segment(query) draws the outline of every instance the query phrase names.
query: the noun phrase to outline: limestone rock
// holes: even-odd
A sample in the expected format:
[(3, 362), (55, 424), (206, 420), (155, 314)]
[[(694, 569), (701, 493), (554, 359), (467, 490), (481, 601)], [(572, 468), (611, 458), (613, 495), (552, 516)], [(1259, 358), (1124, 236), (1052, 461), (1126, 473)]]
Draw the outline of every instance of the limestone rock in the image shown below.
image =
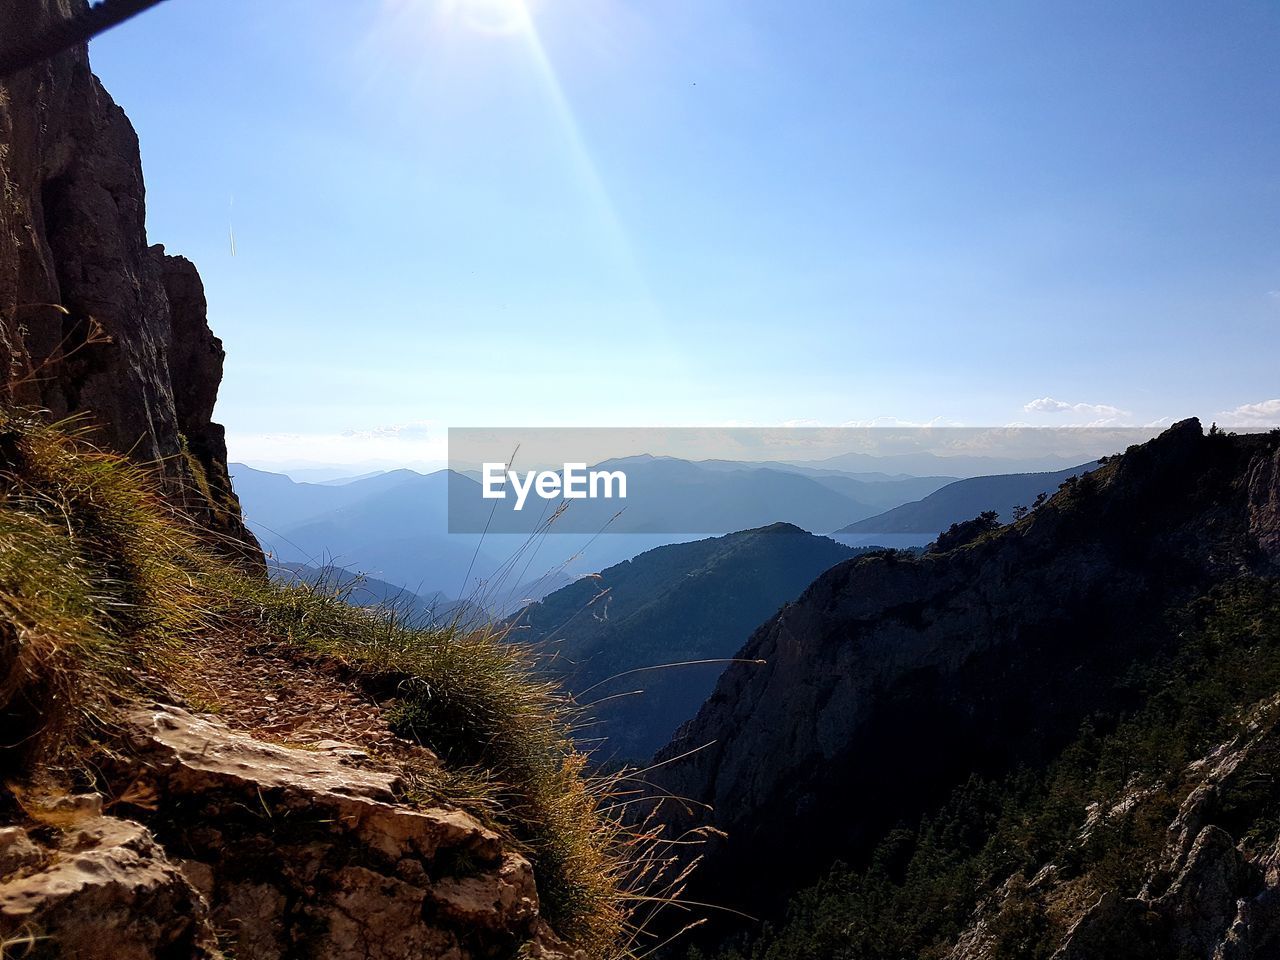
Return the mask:
[(1196, 956), (1210, 956), (1231, 928), (1236, 917), (1238, 900), (1256, 891), (1255, 872), (1237, 850), (1233, 838), (1220, 827), (1209, 825), (1200, 832), (1187, 856), (1185, 866), (1168, 891), (1152, 903), (1152, 907), (1162, 915), (1173, 932), (1171, 938), (1176, 950)]
[(0, 828), (0, 881), (7, 880), (22, 871), (42, 867), (48, 859), (44, 850), (32, 841), (25, 829), (17, 826)]
[(48, 861), (42, 869), (0, 884), (0, 941), (33, 936), (31, 957), (64, 958), (68, 960), (151, 960), (160, 956), (210, 960), (219, 956), (204, 902), (142, 825), (111, 817), (96, 817), (65, 833), (58, 848), (41, 856)]
[(107, 775), (122, 788), (142, 784), (155, 801), (145, 818), (163, 845), (183, 852), (182, 872), (207, 896), (216, 928), (231, 931), (230, 949), (239, 959), (266, 960), (301, 954), (344, 960), (397, 960), (425, 956), (464, 958), (506, 955), (523, 946), (557, 955), (540, 921), (537, 892), (531, 864), (493, 832), (459, 810), (413, 808), (401, 802), (403, 785), (394, 774), (351, 767), (345, 750), (302, 750), (267, 744), (174, 707), (157, 706), (128, 715), (123, 736), (129, 757), (115, 761)]
[(1263, 550), (1274, 560), (1280, 563), (1280, 451), (1275, 456), (1257, 463), (1250, 475), (1248, 488), (1251, 514), (1250, 521), (1250, 530)]

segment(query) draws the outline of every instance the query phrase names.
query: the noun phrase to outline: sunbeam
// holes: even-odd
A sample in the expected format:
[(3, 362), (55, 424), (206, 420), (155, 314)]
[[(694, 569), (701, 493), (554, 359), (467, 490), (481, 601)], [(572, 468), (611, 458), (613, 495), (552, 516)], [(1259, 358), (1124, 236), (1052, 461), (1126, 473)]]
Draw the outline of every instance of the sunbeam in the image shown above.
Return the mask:
[[(691, 372), (690, 359), (666, 317), (564, 85), (543, 33), (553, 31), (572, 56), (574, 39), (590, 26), (576, 19), (572, 4), (553, 5), (545, 0), (383, 0), (375, 31), (364, 48), (363, 65), (372, 72), (367, 81), (371, 98), (392, 85), (417, 94), (401, 102), (406, 130), (423, 122), (416, 105), (427, 103), (449, 122), (459, 122), (470, 96), (495, 102), (502, 83), (522, 83), (515, 99), (545, 114), (537, 119), (544, 127), (543, 142), (555, 145), (582, 212), (582, 224), (592, 235), (583, 255), (614, 278), (613, 308), (629, 316), (632, 329), (644, 329), (646, 341), (661, 354), (676, 375)], [(461, 121), (464, 127), (485, 122), (481, 112)]]
[(440, 0), (440, 14), (449, 21), (483, 33), (502, 35), (518, 33), (530, 29), (532, 22), (527, 0)]
[(522, 35), (566, 143), (570, 161), (618, 257), (632, 280), (644, 293), (646, 300), (651, 298), (632, 247), (597, 166), (590, 152), (575, 115), (544, 46), (535, 21), (529, 15)]

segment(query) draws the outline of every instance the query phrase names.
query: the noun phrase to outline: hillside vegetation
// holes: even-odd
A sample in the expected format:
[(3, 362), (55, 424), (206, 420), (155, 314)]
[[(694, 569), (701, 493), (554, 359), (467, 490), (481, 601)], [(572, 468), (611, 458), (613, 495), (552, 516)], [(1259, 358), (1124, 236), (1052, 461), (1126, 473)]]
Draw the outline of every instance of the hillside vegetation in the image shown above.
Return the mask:
[[(863, 866), (836, 865), (822, 881), (794, 896), (782, 920), (715, 954), (721, 960), (786, 960), (981, 957), (1048, 960), (1083, 914), (1106, 896), (1126, 900), (1164, 895), (1173, 881), (1163, 863), (1188, 818), (1179, 814), (1203, 801), (1209, 772), (1240, 755), (1212, 808), (1197, 810), (1194, 831), (1216, 825), (1241, 845), (1242, 861), (1267, 862), (1280, 842), (1280, 787), (1273, 770), (1280, 753), (1280, 580), (1241, 577), (1169, 615), (1166, 628), (1183, 634), (1176, 656), (1135, 671), (1129, 680), (1130, 693), (1144, 705), (1118, 717), (1099, 715), (1085, 720), (1076, 736), (1045, 769), (1023, 768), (1003, 778), (972, 777), (921, 820), (888, 831)], [(1205, 956), (1194, 944), (1160, 942), (1153, 923), (1151, 942), (1126, 953), (1128, 957)], [(1230, 889), (1217, 897), (1204, 891), (1196, 905), (1207, 914), (1237, 909)], [(1261, 871), (1238, 887), (1243, 892), (1263, 890)]]
[[(551, 684), (536, 678), (528, 654), (486, 630), (418, 629), (389, 610), (379, 613), (348, 606), (341, 596), (305, 587), (282, 588), (221, 558), (215, 544), (160, 493), (149, 472), (16, 411), (0, 412), (0, 638), (0, 778), (15, 787), (0, 791), (0, 813), (7, 822), (26, 822), (30, 791), (110, 791), (100, 780), (101, 759), (128, 748), (117, 740), (119, 717), (139, 704), (162, 700), (217, 714), (231, 712), (234, 704), (212, 700), (205, 679), (230, 643), (253, 659), (287, 657), (297, 685), (336, 676), (377, 707), (377, 715), (403, 743), (370, 760), (375, 766), (396, 769), (406, 785), (401, 801), (464, 809), (527, 854), (534, 867), (543, 913), (559, 934), (597, 957), (619, 948), (628, 920), (627, 890), (641, 882), (630, 859), (638, 842), (598, 811), (612, 786), (590, 781), (568, 734), (569, 701)], [(117, 809), (146, 818), (150, 805), (125, 799)], [(279, 690), (280, 698), (310, 694), (308, 690)]]
[(582, 730), (601, 756), (646, 760), (695, 712), (714, 687), (717, 678), (756, 626), (798, 595), (817, 575), (860, 551), (785, 523), (720, 537), (660, 547), (567, 586), (532, 605), (515, 618), (512, 639), (543, 652), (545, 668), (590, 707), (591, 723)]

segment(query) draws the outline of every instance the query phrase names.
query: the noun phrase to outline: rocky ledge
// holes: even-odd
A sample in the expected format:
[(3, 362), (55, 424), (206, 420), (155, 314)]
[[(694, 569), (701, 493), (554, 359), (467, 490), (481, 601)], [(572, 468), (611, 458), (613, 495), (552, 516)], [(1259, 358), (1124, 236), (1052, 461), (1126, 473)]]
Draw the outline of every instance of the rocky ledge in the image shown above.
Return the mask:
[(97, 960), (163, 957), (240, 958), (324, 957), (328, 960), (400, 960), (406, 958), (570, 957), (542, 920), (531, 865), (496, 833), (461, 811), (408, 805), (399, 775), (352, 765), (365, 759), (360, 749), (331, 741), (302, 749), (268, 744), (176, 707), (156, 705), (127, 715), (119, 750), (102, 762), (107, 794), (45, 799), (30, 804), (32, 823), (0, 830), (0, 942), (28, 942), (31, 956)]
[[(1259, 804), (1270, 792), (1276, 758), (1280, 755), (1280, 697), (1254, 706), (1247, 729), (1191, 764), (1185, 772), (1185, 793), (1167, 830), (1165, 850), (1147, 874), (1139, 895), (1127, 898), (1110, 889), (1076, 913), (1064, 937), (1051, 953), (1051, 960), (1202, 958), (1209, 960), (1266, 960), (1280, 955), (1280, 839), (1273, 821), (1255, 816), (1250, 804)], [(947, 960), (995, 960), (1004, 954), (996, 933), (1028, 898), (1062, 908), (1077, 901), (1057, 864), (1045, 864), (1028, 884), (1013, 876), (980, 905)], [(1083, 848), (1097, 829), (1158, 806), (1158, 792), (1152, 785), (1135, 781), (1122, 795), (1092, 806), (1076, 848)]]

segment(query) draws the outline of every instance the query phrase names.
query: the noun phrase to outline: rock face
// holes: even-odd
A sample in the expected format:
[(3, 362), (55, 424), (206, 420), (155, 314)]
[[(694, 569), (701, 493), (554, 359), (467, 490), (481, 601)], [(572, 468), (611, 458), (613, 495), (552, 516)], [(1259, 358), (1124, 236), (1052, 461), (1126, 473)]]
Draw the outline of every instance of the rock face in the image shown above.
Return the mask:
[(395, 775), (347, 765), (360, 752), (342, 748), (301, 750), (266, 744), (174, 707), (157, 706), (132, 713), (125, 721), (120, 752), (102, 768), (121, 811), (141, 822), (114, 819), (87, 808), (85, 821), (65, 831), (60, 842), (47, 850), (16, 827), (0, 836), (0, 941), (29, 929), (49, 939), (47, 955), (95, 960), (99, 957), (220, 956), (219, 949), (242, 960), (313, 957), (335, 960), (406, 960), (423, 957), (512, 957), (518, 950), (548, 958), (566, 956), (541, 921), (531, 864), (493, 832), (459, 811), (413, 807), (403, 802), (404, 786)]
[[(1261, 534), (1267, 530), (1277, 438), (1207, 436), (1190, 420), (1077, 482), (1018, 524), (958, 549), (913, 560), (887, 554), (848, 561), (819, 578), (799, 599), (761, 627), (737, 656), (768, 665), (730, 667), (710, 699), (658, 759), (671, 761), (651, 774), (660, 789), (714, 808), (713, 822), (729, 839), (708, 854), (699, 893), (755, 911), (775, 907), (779, 893), (810, 880), (837, 858), (859, 858), (884, 831), (933, 807), (973, 773), (989, 777), (1052, 756), (1076, 732), (1083, 717), (1117, 703), (1128, 665), (1160, 655), (1169, 635), (1158, 628), (1158, 614), (1220, 580), (1250, 570), (1274, 570), (1278, 554)], [(677, 809), (669, 815), (677, 830), (701, 821)]]
[[(246, 545), (235, 552), (260, 565), (261, 553), (244, 528), (227, 474), (224, 432), (211, 419), (222, 370), (222, 346), (207, 326), (203, 288), (192, 264), (148, 245), (145, 229), (145, 194), (137, 138), (129, 121), (90, 70), (86, 51), (81, 47), (0, 83), (0, 396), (12, 402), (48, 409), (54, 417), (85, 414), (99, 443), (147, 463), (160, 461), (174, 490), (204, 523)], [(0, 38), (31, 31), (84, 6), (79, 0), (0, 0)]]
[(1261, 548), (1272, 555), (1280, 555), (1280, 450), (1270, 459), (1262, 458), (1255, 464), (1249, 478), (1249, 491), (1251, 520), (1250, 527)]
[(141, 824), (98, 815), (68, 829), (55, 850), (44, 852), (23, 835), (22, 843), (33, 852), (25, 865), (0, 877), (0, 938), (21, 944), (24, 937), (31, 937), (31, 956), (74, 958), (78, 960), (151, 960), (156, 957), (213, 958), (218, 953), (205, 902)]
[[(1161, 858), (1153, 864), (1140, 895), (1124, 898), (1112, 890), (1085, 907), (1071, 922), (1060, 943), (1050, 945), (1053, 960), (1091, 960), (1114, 957), (1147, 960), (1181, 957), (1209, 960), (1268, 960), (1280, 951), (1280, 871), (1276, 870), (1279, 839), (1271, 815), (1276, 791), (1270, 784), (1280, 743), (1280, 699), (1255, 705), (1250, 730), (1190, 766), (1185, 776), (1189, 789), (1168, 829), (1168, 844)], [(1008, 883), (985, 902), (948, 956), (952, 960), (991, 960), (1004, 955), (990, 929), (1010, 900)], [(1043, 903), (1070, 903), (1053, 867), (1046, 867), (1026, 890)], [(1144, 804), (1160, 802), (1154, 791), (1135, 790), (1108, 808), (1134, 810)], [(1087, 843), (1088, 825), (1079, 840)], [(1236, 837), (1228, 828), (1249, 836)]]

